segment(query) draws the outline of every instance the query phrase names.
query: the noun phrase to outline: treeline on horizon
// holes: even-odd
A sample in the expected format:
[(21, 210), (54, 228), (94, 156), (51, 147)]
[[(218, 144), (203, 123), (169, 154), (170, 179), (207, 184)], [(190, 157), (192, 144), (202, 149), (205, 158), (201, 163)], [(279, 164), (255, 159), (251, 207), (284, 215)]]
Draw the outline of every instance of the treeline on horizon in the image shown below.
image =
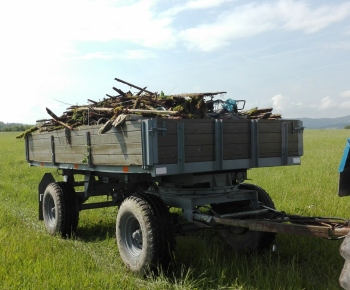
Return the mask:
[(5, 123), (0, 121), (0, 132), (19, 132), (24, 131), (29, 129), (34, 126), (32, 125), (25, 124), (19, 123)]

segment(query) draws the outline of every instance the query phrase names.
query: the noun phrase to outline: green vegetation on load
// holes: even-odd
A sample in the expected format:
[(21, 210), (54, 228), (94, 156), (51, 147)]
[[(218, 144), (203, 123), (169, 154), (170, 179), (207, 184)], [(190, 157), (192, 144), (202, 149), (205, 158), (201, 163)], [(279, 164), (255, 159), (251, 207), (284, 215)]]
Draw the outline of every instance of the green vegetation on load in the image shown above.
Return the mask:
[[(338, 279), (344, 263), (339, 253), (340, 241), (330, 241), (319, 238), (285, 235), (279, 234), (277, 238), (278, 251), (247, 255), (233, 252), (214, 230), (193, 233), (185, 237), (178, 237), (173, 270), (170, 274), (147, 278), (139, 277), (127, 271), (119, 256), (115, 238), (115, 221), (117, 208), (110, 208), (81, 211), (77, 237), (69, 240), (50, 236), (45, 231), (43, 222), (37, 220), (37, 192), (38, 184), (44, 172), (50, 172), (48, 168), (29, 167), (25, 160), (24, 143), (23, 139), (16, 139), (16, 133), (0, 133), (0, 154), (1, 158), (0, 175), (0, 277), (2, 289), (208, 289), (340, 289)], [(271, 195), (277, 209), (296, 214), (318, 216), (336, 216), (349, 218), (350, 197), (341, 198), (337, 197), (338, 175), (338, 168), (349, 130), (306, 130), (304, 136), (304, 153), (301, 166), (262, 168), (247, 171), (250, 182), (261, 186)], [(51, 171), (57, 180), (61, 180), (55, 169)]]

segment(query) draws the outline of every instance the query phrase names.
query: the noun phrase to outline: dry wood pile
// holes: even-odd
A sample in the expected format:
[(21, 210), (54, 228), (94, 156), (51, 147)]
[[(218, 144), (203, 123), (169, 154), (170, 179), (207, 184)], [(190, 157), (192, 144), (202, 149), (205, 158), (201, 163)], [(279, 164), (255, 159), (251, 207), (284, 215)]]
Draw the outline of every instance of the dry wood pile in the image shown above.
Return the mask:
[[(51, 118), (47, 119), (38, 120), (36, 126), (16, 137), (20, 138), (27, 134), (37, 130), (41, 132), (50, 131), (65, 128), (72, 130), (78, 126), (87, 125), (101, 125), (100, 133), (108, 132), (112, 125), (116, 126), (124, 120), (123, 116), (130, 114), (135, 114), (142, 115), (146, 117), (152, 117), (176, 119), (215, 118), (227, 119), (236, 118), (261, 119), (279, 119), (282, 115), (272, 114), (272, 108), (262, 109), (254, 108), (248, 111), (237, 111), (236, 101), (230, 100), (231, 107), (227, 107), (225, 102), (221, 100), (214, 100), (214, 96), (225, 94), (225, 92), (192, 93), (188, 94), (166, 95), (162, 92), (160, 94), (147, 90), (147, 87), (142, 88), (117, 78), (115, 80), (137, 90), (137, 93), (132, 93), (130, 90), (126, 92), (113, 86), (113, 90), (118, 94), (114, 96), (106, 94), (106, 98), (101, 101), (95, 101), (88, 98), (88, 105), (78, 106), (71, 106), (60, 116), (58, 116), (48, 108), (45, 109)], [(232, 108), (232, 101), (234, 106)]]
[(239, 114), (247, 116), (247, 118), (252, 119), (266, 119), (273, 120), (280, 119), (282, 118), (281, 114), (273, 114), (272, 112), (273, 108), (258, 108), (256, 107), (248, 111), (244, 111)]

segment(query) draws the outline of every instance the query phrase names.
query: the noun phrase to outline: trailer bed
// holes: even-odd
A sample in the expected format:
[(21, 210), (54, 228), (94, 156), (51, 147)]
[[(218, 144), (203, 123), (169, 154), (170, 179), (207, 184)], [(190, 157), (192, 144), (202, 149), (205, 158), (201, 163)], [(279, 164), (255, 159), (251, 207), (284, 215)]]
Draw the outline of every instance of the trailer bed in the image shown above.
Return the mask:
[(100, 171), (149, 173), (153, 176), (200, 172), (207, 172), (270, 166), (293, 165), (300, 164), (300, 158), (303, 154), (303, 131), (302, 122), (298, 120), (253, 120), (241, 119), (233, 120), (146, 118), (135, 115), (128, 115), (124, 124), (113, 128), (105, 134), (99, 134), (100, 125), (86, 126), (79, 127), (73, 130), (63, 129), (50, 132), (33, 133), (26, 136), (26, 157), (30, 165), (89, 170)]

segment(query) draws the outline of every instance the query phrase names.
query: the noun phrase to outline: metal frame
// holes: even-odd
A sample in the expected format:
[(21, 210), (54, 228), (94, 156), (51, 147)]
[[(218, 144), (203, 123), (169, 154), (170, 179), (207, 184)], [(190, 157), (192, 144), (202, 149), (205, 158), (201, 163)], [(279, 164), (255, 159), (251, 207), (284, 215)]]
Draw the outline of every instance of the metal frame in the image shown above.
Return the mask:
[[(137, 185), (146, 182), (158, 185), (149, 187), (146, 193), (160, 196), (167, 206), (182, 209), (184, 217), (190, 222), (214, 227), (223, 226), (243, 227), (253, 231), (276, 232), (317, 236), (329, 238), (341, 238), (350, 231), (348, 221), (331, 220), (321, 219), (304, 221), (304, 224), (296, 224), (290, 219), (283, 217), (267, 220), (242, 219), (242, 218), (262, 214), (266, 214), (277, 211), (266, 208), (262, 208), (258, 201), (258, 192), (254, 190), (239, 189), (237, 184), (232, 182), (232, 173), (243, 172), (246, 176), (246, 170), (249, 168), (300, 164), (300, 156), (288, 156), (288, 122), (281, 123), (281, 156), (272, 158), (259, 158), (259, 122), (251, 119), (251, 159), (223, 160), (223, 120), (215, 120), (214, 128), (215, 148), (215, 161), (185, 163), (185, 123), (180, 121), (177, 125), (177, 135), (178, 159), (177, 164), (158, 165), (158, 135), (167, 133), (166, 122), (162, 123), (160, 127), (157, 119), (145, 119), (141, 123), (142, 166), (100, 166), (92, 163), (90, 132), (86, 133), (87, 155), (87, 164), (56, 163), (55, 154), (55, 145), (53, 136), (51, 136), (51, 148), (52, 158), (51, 162), (37, 162), (29, 159), (29, 141), (27, 135), (25, 139), (26, 159), (30, 166), (37, 166), (61, 169), (64, 181), (76, 186), (83, 186), (84, 190), (77, 193), (82, 201), (81, 210), (119, 205), (123, 197), (118, 197), (118, 190), (135, 190)], [(209, 204), (218, 203), (236, 202), (237, 201), (249, 201), (251, 210), (221, 215), (203, 213), (199, 210)], [(50, 173), (45, 173), (39, 185), (38, 191), (39, 205), (39, 218), (42, 219), (42, 197), (48, 184), (55, 181)], [(350, 172), (348, 156), (350, 149), (350, 140), (349, 138), (343, 157), (339, 171), (343, 174)], [(84, 204), (91, 196), (112, 195), (112, 201)], [(293, 127), (292, 132), (302, 138), (303, 126)], [(84, 175), (84, 181), (75, 181), (74, 176), (78, 174)], [(302, 144), (297, 148), (301, 156), (303, 152)], [(198, 185), (209, 182), (210, 186), (202, 187)], [(118, 182), (112, 181), (118, 178)], [(348, 183), (342, 183), (349, 187)]]

